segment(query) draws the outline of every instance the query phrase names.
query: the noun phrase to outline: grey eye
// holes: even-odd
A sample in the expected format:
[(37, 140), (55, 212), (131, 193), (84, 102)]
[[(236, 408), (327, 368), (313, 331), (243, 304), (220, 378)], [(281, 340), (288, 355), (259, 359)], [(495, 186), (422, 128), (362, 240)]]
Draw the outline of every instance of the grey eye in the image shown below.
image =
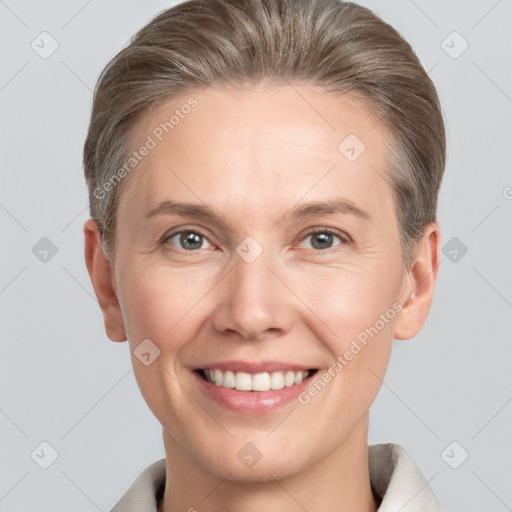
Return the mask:
[(312, 248), (318, 250), (322, 250), (331, 248), (335, 239), (338, 239), (341, 243), (343, 240), (337, 235), (328, 231), (319, 231), (311, 233), (305, 237), (303, 243), (310, 239), (311, 239), (309, 246), (305, 246), (308, 248)]
[(185, 250), (190, 251), (198, 250), (204, 248), (202, 243), (207, 243), (210, 248), (211, 246), (205, 237), (199, 233), (192, 231), (186, 231), (188, 230), (176, 233), (168, 238), (171, 244)]

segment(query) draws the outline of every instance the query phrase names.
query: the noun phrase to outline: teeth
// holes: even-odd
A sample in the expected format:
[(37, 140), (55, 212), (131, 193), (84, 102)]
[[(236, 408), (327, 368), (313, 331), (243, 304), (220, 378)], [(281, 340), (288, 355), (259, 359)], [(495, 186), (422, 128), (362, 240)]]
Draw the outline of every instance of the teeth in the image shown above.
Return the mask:
[[(242, 391), (252, 391), (252, 379), (250, 373), (240, 372), (236, 372), (235, 377), (235, 389)], [(216, 385), (224, 385), (223, 379), (220, 384), (216, 377)]]
[(225, 371), (222, 383), (223, 387), (230, 388), (235, 388), (236, 384), (236, 380), (235, 375), (232, 371)]
[(289, 371), (285, 374), (284, 379), (284, 384), (286, 387), (290, 387), (294, 385), (295, 381), (295, 372), (291, 371)]
[(297, 372), (294, 377), (294, 383), (297, 384), (301, 383), (307, 375), (307, 373), (305, 376), (305, 372)]
[(270, 385), (271, 389), (276, 390), (284, 388), (284, 377), (283, 372), (273, 372), (270, 376)]
[(271, 378), (269, 373), (263, 373), (255, 374), (252, 378), (252, 390), (257, 391), (269, 391), (271, 388)]
[(277, 390), (295, 385), (300, 383), (309, 375), (309, 371), (302, 371), (296, 372), (292, 371), (280, 372), (266, 372), (255, 374), (251, 374), (244, 372), (222, 371), (218, 369), (206, 369), (204, 373), (208, 381), (218, 386), (232, 389), (234, 388), (240, 391), (261, 391)]

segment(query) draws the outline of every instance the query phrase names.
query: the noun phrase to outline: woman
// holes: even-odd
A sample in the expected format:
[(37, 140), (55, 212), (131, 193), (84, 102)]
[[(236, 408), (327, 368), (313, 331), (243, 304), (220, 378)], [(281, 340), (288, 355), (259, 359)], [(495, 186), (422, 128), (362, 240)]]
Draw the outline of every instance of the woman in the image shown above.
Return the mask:
[(443, 511), (409, 455), (396, 444), (368, 446), (368, 412), (383, 380), (394, 339), (410, 339), (422, 328), (431, 304), (439, 262), (440, 229), (436, 221), (437, 196), (445, 164), (445, 139), (443, 121), (435, 88), (410, 47), (395, 30), (363, 7), (334, 0), (191, 0), (159, 14), (109, 64), (98, 81), (84, 156), (92, 217), (84, 225), (86, 263), (111, 341), (129, 341), (136, 380), (148, 405), (162, 425), (166, 458), (146, 469), (113, 510), (150, 512), (258, 510)]

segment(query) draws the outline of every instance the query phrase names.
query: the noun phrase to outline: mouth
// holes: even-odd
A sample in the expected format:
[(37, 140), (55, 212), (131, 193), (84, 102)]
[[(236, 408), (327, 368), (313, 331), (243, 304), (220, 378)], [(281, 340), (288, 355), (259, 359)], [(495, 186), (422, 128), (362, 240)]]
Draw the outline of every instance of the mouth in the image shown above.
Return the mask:
[(271, 414), (288, 406), (293, 408), (298, 402), (297, 396), (309, 386), (314, 375), (320, 370), (316, 368), (309, 368), (305, 365), (283, 361), (271, 360), (250, 361), (233, 359), (202, 364), (198, 367), (190, 369), (193, 380), (201, 392), (205, 407), (219, 407), (237, 415), (256, 416)]
[(205, 381), (218, 387), (244, 392), (262, 392), (277, 391), (286, 388), (291, 388), (300, 384), (314, 375), (319, 370), (315, 369), (296, 371), (292, 370), (280, 371), (265, 371), (257, 373), (252, 373), (241, 371), (224, 370), (217, 368), (199, 368), (194, 371)]

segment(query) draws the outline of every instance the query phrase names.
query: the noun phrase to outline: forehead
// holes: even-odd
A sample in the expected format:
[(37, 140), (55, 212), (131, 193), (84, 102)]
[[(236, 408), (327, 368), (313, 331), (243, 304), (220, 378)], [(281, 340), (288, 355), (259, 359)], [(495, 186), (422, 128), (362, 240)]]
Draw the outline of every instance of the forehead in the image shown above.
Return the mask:
[(372, 210), (384, 209), (392, 196), (386, 178), (388, 132), (376, 114), (360, 99), (354, 96), (335, 95), (316, 88), (296, 85), (264, 90), (253, 88), (213, 87), (180, 95), (152, 107), (137, 123), (132, 132), (132, 148), (136, 150), (148, 144), (151, 148), (138, 164), (122, 194), (119, 215), (123, 214), (122, 205), (130, 202), (130, 212), (140, 217), (161, 201), (175, 199), (213, 204), (220, 208), (236, 208), (250, 218), (255, 210), (268, 212), (273, 205), (287, 208), (304, 196), (311, 200), (334, 196), (337, 191)]

